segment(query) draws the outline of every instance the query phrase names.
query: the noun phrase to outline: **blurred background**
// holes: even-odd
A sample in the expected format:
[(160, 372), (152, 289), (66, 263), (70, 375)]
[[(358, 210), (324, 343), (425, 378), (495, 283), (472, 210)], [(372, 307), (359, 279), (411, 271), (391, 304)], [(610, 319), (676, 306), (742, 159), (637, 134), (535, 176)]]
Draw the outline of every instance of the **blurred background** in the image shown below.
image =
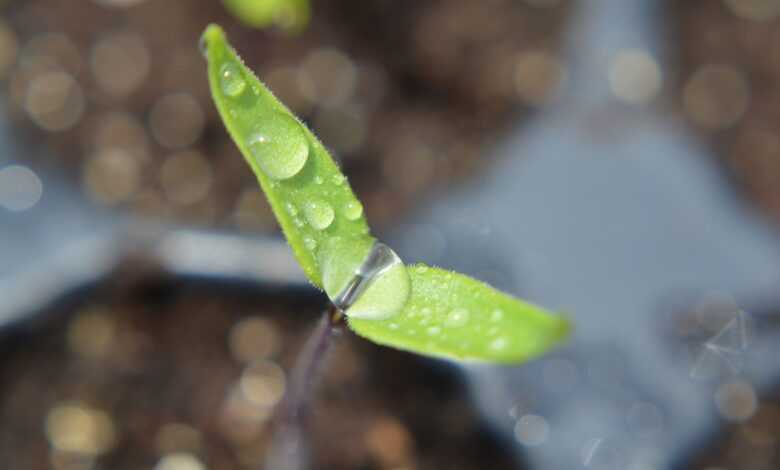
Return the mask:
[[(408, 262), (423, 261), (457, 269), (572, 316), (578, 329), (570, 346), (525, 368), (462, 367), (380, 348), (345, 333), (339, 342), (316, 398), (309, 434), (311, 468), (380, 469), (583, 468), (644, 470), (669, 468), (768, 469), (780, 467), (780, 370), (776, 332), (780, 301), (780, 46), (780, 0), (311, 0), (310, 9), (299, 0), (0, 0), (0, 444), (0, 462), (12, 469), (131, 469), (182, 470), (258, 468), (271, 442), (274, 408), (284, 395), (290, 366), (325, 303), (299, 273), (253, 176), (229, 139), (212, 104), (197, 38), (208, 23), (220, 23), (249, 67), (316, 133), (339, 161), (378, 236), (387, 239)], [(247, 15), (247, 6), (274, 11), (265, 22)]]

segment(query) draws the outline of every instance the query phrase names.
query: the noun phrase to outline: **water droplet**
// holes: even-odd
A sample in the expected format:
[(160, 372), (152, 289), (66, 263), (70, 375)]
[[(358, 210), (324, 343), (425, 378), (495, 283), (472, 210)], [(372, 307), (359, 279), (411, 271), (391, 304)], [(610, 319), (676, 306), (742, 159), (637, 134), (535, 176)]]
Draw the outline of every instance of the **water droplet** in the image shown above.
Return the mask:
[(339, 186), (343, 184), (345, 180), (345, 177), (341, 174), (337, 174), (332, 177), (332, 179), (333, 183), (337, 186)]
[(399, 327), (399, 325), (395, 323), (390, 323), (389, 322), (388, 327), (393, 330), (397, 330)]
[(223, 92), (228, 96), (235, 97), (241, 94), (246, 88), (246, 82), (242, 75), (241, 69), (237, 64), (231, 63), (224, 63), (220, 69), (220, 85)]
[(420, 266), (415, 267), (415, 271), (420, 274), (423, 274), (427, 272), (428, 271), (428, 267), (423, 265), (418, 265)]
[(359, 202), (355, 201), (350, 201), (344, 205), (343, 211), (346, 218), (351, 221), (358, 220), (356, 219), (360, 218), (363, 212), (363, 207)]
[(437, 326), (432, 326), (427, 329), (427, 331), (428, 335), (433, 336), (440, 334), (441, 330), (441, 328)]
[(274, 113), (274, 115), (263, 119), (259, 129), (249, 137), (248, 142), (249, 149), (255, 161), (262, 170), (271, 178), (281, 180), (290, 178), (298, 174), (303, 168), (309, 156), (309, 142), (300, 124), (288, 114)]
[(198, 43), (198, 48), (201, 54), (204, 58), (208, 59), (208, 49), (207, 42), (205, 38), (205, 36), (201, 36)]
[(293, 221), (296, 226), (300, 228), (304, 226), (306, 224), (299, 218), (294, 218)]
[(508, 346), (508, 342), (506, 338), (502, 337), (500, 337), (495, 339), (491, 342), (489, 346), (491, 350), (496, 351), (500, 351), (504, 350)]
[(294, 204), (290, 202), (286, 202), (286, 209), (289, 215), (293, 217), (297, 216), (298, 212), (298, 211)]
[(321, 176), (317, 175), (314, 180), (317, 185), (321, 185), (323, 182), (323, 178)]
[(444, 324), (447, 327), (463, 327), (468, 323), (470, 315), (468, 310), (461, 308), (457, 308), (450, 311), (445, 319)]
[(335, 216), (333, 209), (328, 203), (321, 201), (312, 201), (304, 206), (304, 214), (309, 223), (317, 230), (323, 230), (329, 227), (333, 221)]
[[(353, 281), (347, 287), (345, 297), (351, 297), (351, 306), (346, 309), (346, 315), (352, 317), (377, 320), (388, 318), (398, 314), (405, 305), (410, 295), (411, 285), (408, 273), (402, 261), (394, 251), (382, 243), (375, 243), (370, 252), (359, 269)], [(341, 293), (338, 298), (342, 297)]]
[(317, 244), (316, 240), (308, 237), (304, 239), (304, 244), (306, 248), (310, 251), (312, 251), (316, 248)]
[(426, 307), (422, 309), (421, 313), (425, 316), (429, 316), (432, 312), (430, 308)]
[(491, 313), (490, 320), (494, 322), (498, 322), (503, 319), (504, 312), (500, 309), (496, 309)]

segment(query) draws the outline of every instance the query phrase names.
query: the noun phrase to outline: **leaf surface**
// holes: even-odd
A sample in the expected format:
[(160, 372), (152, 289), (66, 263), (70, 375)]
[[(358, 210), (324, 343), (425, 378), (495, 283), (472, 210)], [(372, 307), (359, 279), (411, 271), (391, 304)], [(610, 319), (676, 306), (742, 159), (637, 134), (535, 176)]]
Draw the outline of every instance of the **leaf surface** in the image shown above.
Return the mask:
[(542, 308), (507, 295), (482, 282), (461, 274), (419, 264), (407, 268), (411, 279), (411, 295), (401, 313), (391, 318), (380, 320), (349, 319), (350, 326), (358, 334), (374, 342), (421, 354), (452, 359), (512, 363), (524, 362), (549, 350), (569, 335), (570, 325), (567, 319), (547, 313)]
[(255, 174), (287, 239), (309, 280), (318, 288), (322, 288), (322, 277), (317, 255), (318, 249), (334, 236), (357, 239), (370, 238), (369, 230), (359, 201), (355, 196), (345, 177), (320, 141), (298, 120), (244, 64), (227, 42), (223, 31), (215, 24), (205, 30), (202, 41), (208, 62), (208, 74), (212, 95), (221, 117), (229, 133)]

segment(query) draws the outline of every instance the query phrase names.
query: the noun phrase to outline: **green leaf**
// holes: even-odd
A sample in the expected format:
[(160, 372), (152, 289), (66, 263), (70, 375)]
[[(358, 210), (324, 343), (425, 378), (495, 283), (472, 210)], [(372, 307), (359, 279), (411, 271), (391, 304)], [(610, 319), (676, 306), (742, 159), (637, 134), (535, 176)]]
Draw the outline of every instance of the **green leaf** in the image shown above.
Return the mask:
[(310, 17), (310, 8), (308, 0), (223, 0), (226, 9), (246, 25), (255, 28), (265, 28), (276, 25), (289, 32), (296, 33), (302, 31), (308, 24)]
[(484, 283), (461, 274), (419, 264), (408, 268), (411, 279), (412, 293), (401, 314), (382, 320), (369, 320), (349, 318), (349, 324), (358, 334), (374, 342), (426, 355), (456, 359), (511, 363), (522, 362), (544, 353), (567, 337), (570, 330), (570, 323), (565, 318), (551, 315), (538, 306), (521, 301), (499, 291)]
[(227, 43), (223, 31), (217, 25), (210, 25), (204, 33), (202, 42), (208, 62), (208, 74), (212, 95), (226, 128), (255, 174), (285, 235), (306, 275), (315, 286), (322, 288), (322, 277), (318, 258), (319, 248), (336, 235), (363, 241), (371, 239), (361, 204), (355, 196), (344, 176), (319, 140), (268, 90), (242, 62), (235, 52)]
[(432, 356), (510, 363), (525, 361), (545, 352), (567, 336), (570, 326), (566, 319), (549, 314), (539, 307), (523, 302), (463, 275), (421, 265), (407, 268), (392, 250), (371, 237), (361, 206), (338, 167), (320, 142), (244, 65), (226, 41), (223, 30), (212, 24), (204, 33), (203, 40), (212, 95), (228, 131), (254, 172), (304, 272), (315, 286), (322, 288), (335, 303), (341, 302), (342, 296), (351, 292), (355, 297), (346, 312), (350, 326), (356, 333), (377, 343)]

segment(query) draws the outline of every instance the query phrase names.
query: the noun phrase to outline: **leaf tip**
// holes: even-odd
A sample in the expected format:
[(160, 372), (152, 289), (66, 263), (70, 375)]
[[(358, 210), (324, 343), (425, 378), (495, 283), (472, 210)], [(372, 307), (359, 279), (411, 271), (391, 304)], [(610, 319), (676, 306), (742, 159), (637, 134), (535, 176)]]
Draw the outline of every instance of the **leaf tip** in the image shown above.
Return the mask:
[(218, 25), (214, 23), (210, 23), (205, 29), (201, 36), (199, 44), (202, 53), (206, 56), (209, 49), (216, 43), (225, 41), (226, 37), (223, 29)]

